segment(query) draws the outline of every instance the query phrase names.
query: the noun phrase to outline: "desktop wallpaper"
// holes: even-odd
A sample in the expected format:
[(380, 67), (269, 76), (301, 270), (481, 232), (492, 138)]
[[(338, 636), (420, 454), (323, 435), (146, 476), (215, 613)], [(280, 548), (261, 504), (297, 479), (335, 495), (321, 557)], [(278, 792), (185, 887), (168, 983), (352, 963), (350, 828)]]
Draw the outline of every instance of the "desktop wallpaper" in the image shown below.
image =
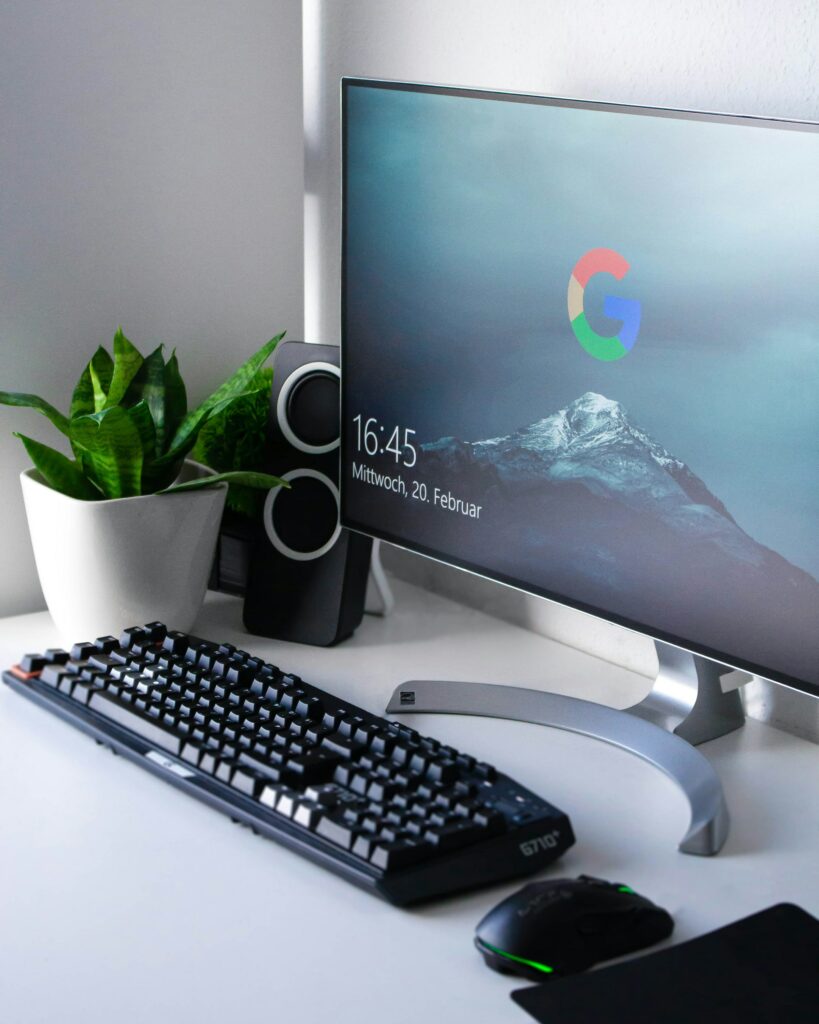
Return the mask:
[(763, 124), (653, 115), (351, 84), (346, 89), (343, 361), (344, 371), (343, 518), (351, 525), (710, 651), (770, 675), (819, 684), (819, 133)]

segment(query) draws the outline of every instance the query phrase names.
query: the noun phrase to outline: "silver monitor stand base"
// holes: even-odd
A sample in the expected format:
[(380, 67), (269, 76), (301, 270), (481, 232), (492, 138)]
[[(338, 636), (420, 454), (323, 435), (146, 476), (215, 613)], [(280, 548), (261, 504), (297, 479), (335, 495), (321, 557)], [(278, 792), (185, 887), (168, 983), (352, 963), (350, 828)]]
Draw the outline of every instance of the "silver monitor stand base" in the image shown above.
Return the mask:
[(720, 850), (728, 834), (729, 818), (720, 780), (707, 759), (691, 746), (739, 728), (745, 719), (738, 690), (723, 691), (722, 676), (732, 670), (706, 659), (657, 642), (660, 670), (651, 693), (643, 701), (623, 711), (571, 697), (526, 688), (459, 681), (414, 680), (398, 686), (388, 704), (386, 713), (440, 713), (469, 714), (527, 722), (569, 730), (614, 744), (637, 755), (667, 774), (684, 792), (692, 809), (689, 828), (678, 847), (682, 853), (711, 856)]

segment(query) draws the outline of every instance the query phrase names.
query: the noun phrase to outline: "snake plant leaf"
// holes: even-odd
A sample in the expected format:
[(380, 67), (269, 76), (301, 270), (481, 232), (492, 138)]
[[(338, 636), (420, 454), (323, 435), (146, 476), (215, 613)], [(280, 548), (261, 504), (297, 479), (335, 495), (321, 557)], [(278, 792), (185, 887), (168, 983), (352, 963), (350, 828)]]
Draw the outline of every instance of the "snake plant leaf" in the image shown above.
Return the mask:
[[(104, 380), (110, 382), (113, 372), (113, 362), (105, 347), (99, 346), (85, 368), (73, 392), (69, 415), (72, 421), (81, 416), (90, 415), (99, 411), (106, 398), (107, 385), (103, 386)], [(74, 455), (85, 472), (90, 472), (90, 466), (86, 453), (76, 445), (69, 429), (69, 437)]]
[(275, 476), (263, 473), (244, 471), (229, 471), (227, 472), (201, 477), (168, 487), (158, 493), (167, 494), (206, 488), (217, 483), (224, 482), (263, 489), (269, 489), (279, 486), (290, 488), (289, 483)]
[(131, 407), (126, 407), (126, 412), (136, 428), (140, 438), (143, 457), (143, 471), (147, 462), (153, 459), (156, 446), (156, 432), (154, 422), (148, 405), (144, 400)]
[[(165, 391), (165, 435), (163, 442), (170, 439), (175, 435), (187, 412), (187, 395), (185, 386), (179, 371), (175, 349), (165, 367), (164, 375)], [(158, 447), (158, 454), (162, 454), (164, 450)]]
[(201, 403), (197, 408), (186, 415), (175, 434), (166, 453), (159, 461), (172, 461), (192, 448), (199, 430), (211, 415), (215, 415), (237, 398), (252, 392), (249, 387), (256, 373), (272, 353), (279, 342), (285, 335), (283, 331), (264, 345), (252, 356), (226, 381)]
[(240, 392), (224, 400), (219, 404), (203, 413), (201, 417), (182, 444), (175, 445), (157, 460), (157, 465), (162, 466), (177, 462), (187, 456), (195, 445), (200, 431), (210, 419), (227, 409), (234, 401), (257, 394), (257, 389)]
[(58, 430), (67, 436), (69, 431), (69, 420), (46, 400), (36, 395), (21, 393), (0, 391), (0, 404), (11, 406), (32, 408), (46, 416)]
[(111, 408), (121, 403), (135, 374), (143, 363), (143, 357), (135, 347), (125, 336), (120, 326), (114, 335), (113, 344), (114, 357), (113, 372), (108, 389), (104, 408)]
[(89, 370), (93, 392), (94, 412), (99, 412), (104, 408), (113, 375), (114, 363), (107, 351), (100, 345), (89, 363)]
[(130, 405), (144, 402), (150, 411), (155, 430), (155, 449), (149, 457), (153, 458), (162, 452), (165, 438), (165, 403), (164, 362), (161, 344), (144, 359), (131, 381), (123, 400), (125, 405)]
[(76, 462), (68, 458), (61, 452), (19, 433), (14, 433), (22, 442), (32, 462), (47, 484), (53, 489), (70, 497), (82, 500), (95, 500), (101, 497), (100, 492), (92, 485)]
[(83, 469), (107, 499), (140, 495), (143, 459), (142, 440), (138, 429), (127, 409), (117, 406), (97, 413), (80, 417), (71, 421), (70, 434), (74, 448), (80, 450)]
[(126, 408), (127, 414), (134, 424), (139, 434), (142, 448), (142, 459), (141, 494), (153, 493), (171, 483), (181, 468), (181, 464), (177, 467), (173, 475), (169, 475), (170, 468), (154, 471), (155, 454), (157, 445), (155, 424), (149, 406), (145, 400), (141, 400), (136, 404)]
[(89, 414), (94, 412), (93, 386), (90, 373), (90, 365), (86, 365), (74, 390), (71, 401), (69, 416), (71, 418)]
[[(70, 418), (93, 413), (95, 409), (94, 400), (94, 389), (90, 369), (90, 363), (85, 367), (75, 388), (72, 397), (69, 414)], [(97, 350), (93, 358), (100, 360), (109, 356), (105, 349), (101, 345)]]

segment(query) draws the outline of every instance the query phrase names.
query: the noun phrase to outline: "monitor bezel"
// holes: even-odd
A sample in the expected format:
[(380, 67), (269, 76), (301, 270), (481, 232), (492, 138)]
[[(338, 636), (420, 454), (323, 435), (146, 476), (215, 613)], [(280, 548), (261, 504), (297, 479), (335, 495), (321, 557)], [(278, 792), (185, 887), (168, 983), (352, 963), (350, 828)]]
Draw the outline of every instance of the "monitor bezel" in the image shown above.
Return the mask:
[(341, 290), (340, 361), (341, 369), (340, 420), (341, 442), (339, 450), (340, 470), (340, 522), (342, 527), (392, 544), (400, 548), (520, 592), (589, 614), (638, 634), (819, 698), (819, 683), (812, 682), (707, 646), (611, 611), (511, 577), (404, 538), (388, 530), (357, 521), (346, 509), (345, 436), (348, 403), (346, 363), (347, 338), (346, 325), (347, 159), (347, 102), (350, 89), (363, 88), (429, 93), (470, 98), (622, 113), (635, 115), (711, 122), (763, 128), (813, 132), (819, 131), (819, 122), (765, 116), (724, 113), (586, 100), (498, 90), (358, 77), (342, 77), (341, 82)]

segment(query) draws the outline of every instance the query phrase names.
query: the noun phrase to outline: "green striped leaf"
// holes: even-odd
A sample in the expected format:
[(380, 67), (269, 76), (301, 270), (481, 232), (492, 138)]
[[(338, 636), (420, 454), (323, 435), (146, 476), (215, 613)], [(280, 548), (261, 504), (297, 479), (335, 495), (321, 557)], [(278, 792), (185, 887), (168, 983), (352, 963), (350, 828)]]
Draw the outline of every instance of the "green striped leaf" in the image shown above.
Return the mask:
[(88, 367), (92, 384), (94, 412), (99, 412), (105, 407), (108, 391), (112, 382), (114, 364), (108, 352), (101, 345), (95, 353)]
[[(94, 383), (91, 377), (91, 365), (95, 366), (95, 373), (100, 391), (106, 393), (111, 385), (111, 379), (114, 372), (114, 361), (104, 348), (100, 345), (91, 357), (91, 360), (82, 373), (72, 396), (69, 415), (73, 420), (75, 416), (86, 416), (90, 413), (98, 412), (94, 399)], [(100, 407), (105, 397), (101, 397)]]
[(258, 388), (241, 392), (225, 400), (213, 408), (206, 411), (182, 445), (176, 445), (165, 454), (156, 460), (157, 466), (164, 466), (172, 461), (177, 462), (187, 456), (195, 445), (200, 431), (210, 420), (229, 408), (236, 400), (258, 394)]
[(224, 409), (235, 399), (253, 392), (249, 387), (256, 373), (272, 353), (279, 342), (284, 336), (283, 332), (268, 342), (252, 356), (226, 381), (209, 396), (194, 410), (186, 415), (175, 434), (166, 453), (159, 461), (171, 461), (188, 452), (195, 442), (198, 432), (209, 417)]
[(85, 367), (75, 388), (72, 397), (69, 416), (73, 418), (95, 412), (94, 407), (93, 385), (91, 379), (90, 364)]
[(142, 440), (137, 426), (125, 408), (117, 406), (91, 415), (83, 416), (71, 421), (70, 434), (73, 446), (80, 450), (83, 470), (99, 488), (107, 499), (140, 495), (143, 459)]
[(162, 452), (165, 438), (165, 400), (164, 363), (161, 345), (144, 359), (130, 383), (123, 402), (128, 405), (144, 402), (149, 410), (154, 424), (155, 434), (155, 448), (150, 454), (151, 459)]
[(110, 408), (120, 404), (126, 393), (131, 382), (143, 363), (143, 357), (131, 342), (125, 336), (120, 326), (114, 335), (113, 344), (114, 358), (113, 371), (104, 408)]
[(38, 396), (30, 394), (0, 391), (0, 403), (8, 406), (32, 408), (46, 416), (55, 427), (62, 433), (67, 436), (69, 431), (69, 420), (47, 401)]
[(82, 500), (98, 500), (102, 495), (85, 476), (77, 463), (58, 451), (19, 433), (14, 433), (22, 442), (33, 464), (50, 487), (70, 497)]
[(187, 396), (185, 386), (180, 374), (175, 349), (165, 367), (164, 373), (165, 393), (165, 434), (163, 440), (163, 447), (158, 448), (158, 455), (164, 454), (164, 440), (169, 440), (175, 435), (187, 413)]
[(149, 407), (145, 401), (141, 401), (134, 405), (125, 409), (126, 413), (136, 428), (140, 438), (143, 460), (143, 467), (153, 459), (156, 445), (156, 432), (154, 422)]
[(263, 473), (244, 471), (229, 471), (227, 472), (201, 477), (168, 487), (160, 492), (165, 494), (206, 488), (220, 482), (224, 482), (268, 490), (277, 486), (290, 487), (289, 483), (275, 476)]

